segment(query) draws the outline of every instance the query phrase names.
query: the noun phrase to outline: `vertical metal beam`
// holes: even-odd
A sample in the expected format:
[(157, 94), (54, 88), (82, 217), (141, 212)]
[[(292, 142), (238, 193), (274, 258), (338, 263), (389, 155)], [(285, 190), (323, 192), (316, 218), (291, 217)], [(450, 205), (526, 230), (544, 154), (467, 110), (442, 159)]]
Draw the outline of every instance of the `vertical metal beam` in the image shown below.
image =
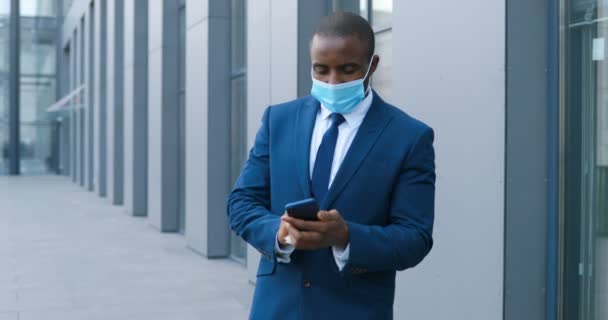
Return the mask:
[(9, 57), (10, 61), (9, 68), (9, 148), (9, 171), (10, 175), (20, 175), (20, 153), (19, 149), (20, 139), (20, 117), (19, 113), (20, 107), (20, 56), (20, 24), (19, 20), (20, 14), (19, 0), (11, 0), (9, 50)]
[(148, 201), (147, 197), (148, 173), (148, 44), (148, 7), (149, 5), (147, 0), (137, 0), (135, 3), (134, 19), (133, 36), (134, 40), (133, 57), (132, 61), (133, 65), (133, 76), (132, 81), (133, 91), (131, 92), (132, 100), (132, 105), (127, 107), (133, 108), (132, 120), (127, 126), (133, 135), (132, 144), (133, 155), (131, 160), (132, 172), (126, 171), (128, 174), (132, 174), (133, 184), (131, 188), (133, 196), (133, 215), (138, 216), (143, 216), (147, 215), (147, 207)]
[(547, 286), (546, 295), (546, 320), (556, 320), (558, 317), (558, 286), (559, 218), (559, 200), (560, 196), (559, 191), (559, 166), (560, 152), (559, 148), (560, 142), (559, 134), (560, 92), (560, 22), (559, 1), (548, 1), (548, 10), (549, 14), (548, 19), (548, 69), (547, 80), (548, 84), (549, 144), (549, 170), (548, 175), (549, 179), (548, 206), (547, 255), (547, 259), (546, 282)]
[(548, 281), (551, 277), (547, 269), (550, 264), (548, 252), (552, 250), (548, 236), (551, 232), (549, 222), (554, 214), (552, 206), (553, 158), (551, 128), (552, 124), (551, 99), (552, 74), (551, 67), (551, 40), (547, 36), (556, 30), (550, 30), (551, 22), (550, 0), (532, 0), (530, 1), (506, 1), (507, 16), (506, 27), (507, 32), (506, 53), (506, 120), (505, 163), (505, 200), (504, 297), (504, 319), (548, 319), (547, 308), (549, 302)]

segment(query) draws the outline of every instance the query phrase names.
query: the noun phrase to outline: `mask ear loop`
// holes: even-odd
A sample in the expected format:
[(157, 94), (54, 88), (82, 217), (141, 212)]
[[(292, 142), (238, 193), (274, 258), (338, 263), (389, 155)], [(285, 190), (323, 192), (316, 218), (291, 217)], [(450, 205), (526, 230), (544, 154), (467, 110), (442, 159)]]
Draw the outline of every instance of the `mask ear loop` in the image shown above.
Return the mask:
[[(374, 58), (375, 56), (375, 54), (373, 54), (371, 59), (370, 60), (368, 64), (368, 68), (364, 77), (363, 78), (363, 82), (367, 78), (370, 70), (371, 70), (371, 66)], [(365, 94), (366, 97), (367, 95), (371, 90), (371, 86), (370, 83), (371, 79), (369, 79), (368, 82), (368, 84), (364, 94)], [(311, 68), (311, 72), (312, 74), (312, 70)]]

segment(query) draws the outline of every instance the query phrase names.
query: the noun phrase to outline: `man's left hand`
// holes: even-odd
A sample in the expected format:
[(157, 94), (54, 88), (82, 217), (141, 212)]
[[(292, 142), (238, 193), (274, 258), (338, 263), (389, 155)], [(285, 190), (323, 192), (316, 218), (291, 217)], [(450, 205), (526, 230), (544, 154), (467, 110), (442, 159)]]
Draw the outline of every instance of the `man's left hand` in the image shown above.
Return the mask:
[(334, 246), (341, 249), (345, 248), (349, 242), (349, 238), (348, 225), (336, 209), (329, 211), (319, 211), (317, 215), (319, 220), (317, 221), (309, 221), (298, 219), (285, 215), (281, 219), (288, 224), (288, 232), (296, 249), (312, 250)]

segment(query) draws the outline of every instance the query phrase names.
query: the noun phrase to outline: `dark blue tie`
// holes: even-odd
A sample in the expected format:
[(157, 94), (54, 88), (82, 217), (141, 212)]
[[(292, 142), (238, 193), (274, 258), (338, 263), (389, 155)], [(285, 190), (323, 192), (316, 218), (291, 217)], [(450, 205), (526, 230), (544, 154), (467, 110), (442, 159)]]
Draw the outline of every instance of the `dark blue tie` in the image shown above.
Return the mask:
[(332, 123), (329, 129), (325, 133), (317, 153), (312, 176), (312, 188), (313, 194), (319, 204), (323, 202), (328, 191), (329, 186), (329, 182), (335, 150), (339, 130), (337, 129), (345, 120), (341, 114), (337, 113), (332, 113), (331, 116)]

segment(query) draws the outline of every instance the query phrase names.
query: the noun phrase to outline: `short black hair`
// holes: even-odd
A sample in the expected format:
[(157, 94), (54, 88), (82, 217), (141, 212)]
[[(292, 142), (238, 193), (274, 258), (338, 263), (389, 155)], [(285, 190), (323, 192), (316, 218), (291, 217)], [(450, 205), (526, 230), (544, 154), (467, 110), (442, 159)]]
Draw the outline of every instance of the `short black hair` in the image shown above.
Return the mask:
[(316, 35), (327, 37), (347, 37), (353, 35), (359, 38), (363, 43), (367, 45), (367, 57), (369, 60), (373, 56), (375, 49), (375, 38), (373, 29), (366, 19), (356, 14), (348, 12), (337, 12), (333, 14), (322, 18), (311, 37), (311, 40)]

